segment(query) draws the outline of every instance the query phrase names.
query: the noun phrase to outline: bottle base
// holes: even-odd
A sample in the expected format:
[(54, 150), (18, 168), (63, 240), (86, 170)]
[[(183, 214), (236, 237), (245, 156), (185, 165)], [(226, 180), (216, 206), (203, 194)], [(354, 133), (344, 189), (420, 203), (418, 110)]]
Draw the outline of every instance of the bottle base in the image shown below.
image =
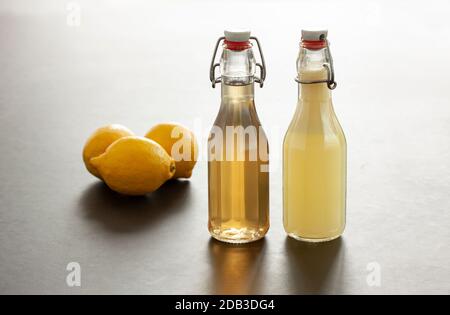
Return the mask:
[(244, 244), (258, 241), (265, 237), (266, 232), (262, 232), (261, 230), (245, 228), (238, 229), (234, 228), (227, 229), (218, 229), (210, 232), (211, 236), (215, 239), (222, 242), (233, 244)]
[(298, 241), (300, 241), (310, 243), (320, 243), (329, 242), (337, 239), (341, 237), (343, 235), (341, 234), (326, 238), (305, 238), (297, 235), (293, 233), (288, 233), (288, 236)]

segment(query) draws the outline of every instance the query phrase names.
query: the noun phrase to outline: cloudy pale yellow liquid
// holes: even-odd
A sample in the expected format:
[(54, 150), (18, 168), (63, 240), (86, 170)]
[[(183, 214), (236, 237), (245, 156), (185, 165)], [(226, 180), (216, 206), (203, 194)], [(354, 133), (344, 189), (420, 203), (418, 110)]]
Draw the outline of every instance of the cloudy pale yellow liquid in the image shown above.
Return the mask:
[[(290, 236), (301, 240), (315, 242), (327, 241), (337, 238), (343, 233), (345, 226), (346, 196), (346, 142), (344, 134), (335, 115), (331, 101), (331, 94), (325, 83), (323, 84), (302, 84), (297, 111), (286, 135), (284, 145), (284, 226), (286, 231)], [(305, 80), (315, 80), (327, 77), (325, 71), (312, 71), (301, 74)]]
[[(266, 233), (269, 228), (269, 184), (268, 161), (261, 160), (261, 156), (257, 154), (261, 146), (267, 147), (267, 138), (260, 127), (260, 123), (256, 112), (253, 97), (253, 85), (241, 86), (224, 86), (222, 88), (222, 105), (215, 126), (223, 129), (223, 144), (222, 148), (221, 160), (211, 158), (208, 164), (209, 182), (209, 230), (212, 236), (219, 240), (232, 243), (245, 243), (261, 239)], [(227, 126), (241, 126), (245, 128), (249, 126), (255, 126), (258, 131), (256, 140), (251, 144), (248, 140), (244, 143), (234, 139), (232, 147), (227, 147), (227, 134), (225, 130)], [(231, 160), (226, 158), (226, 152), (231, 149), (235, 150)], [(209, 149), (211, 153), (211, 142), (215, 137), (210, 137)], [(238, 158), (240, 153), (244, 156), (244, 160)], [(250, 160), (251, 156), (257, 156), (255, 160)]]

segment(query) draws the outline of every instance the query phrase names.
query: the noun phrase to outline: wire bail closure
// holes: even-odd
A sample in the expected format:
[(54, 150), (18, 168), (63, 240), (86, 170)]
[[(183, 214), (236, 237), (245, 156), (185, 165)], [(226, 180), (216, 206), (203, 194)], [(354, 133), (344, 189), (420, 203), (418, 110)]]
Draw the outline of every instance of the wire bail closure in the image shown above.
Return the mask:
[[(216, 67), (220, 67), (220, 63), (215, 63), (217, 53), (220, 43), (226, 39), (222, 35), (218, 40), (215, 46), (210, 68), (210, 80), (214, 89), (216, 84), (222, 82), (222, 77), (217, 77), (216, 79), (215, 73)], [(262, 64), (256, 62), (256, 66), (260, 69), (260, 77), (255, 76), (254, 79), (255, 82), (259, 83), (261, 88), (263, 87), (266, 76), (266, 67), (264, 58), (260, 42), (257, 38), (252, 36), (250, 39), (255, 41), (258, 47), (259, 52), (261, 59)]]
[(297, 83), (306, 84), (327, 83), (327, 85), (330, 90), (334, 90), (337, 86), (337, 84), (335, 81), (335, 75), (334, 70), (333, 61), (330, 50), (328, 40), (327, 43), (326, 58), (329, 62), (322, 65), (326, 68), (328, 76), (327, 80), (316, 80), (300, 81), (298, 77), (294, 78)]

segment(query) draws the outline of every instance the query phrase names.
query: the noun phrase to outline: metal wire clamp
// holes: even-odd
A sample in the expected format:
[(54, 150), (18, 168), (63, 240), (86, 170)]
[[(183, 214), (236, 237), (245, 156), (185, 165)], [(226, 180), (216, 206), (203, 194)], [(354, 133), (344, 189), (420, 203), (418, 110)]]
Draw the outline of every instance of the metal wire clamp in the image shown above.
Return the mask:
[(331, 55), (329, 46), (327, 41), (326, 59), (328, 62), (323, 64), (323, 67), (325, 67), (327, 71), (327, 80), (312, 80), (300, 81), (298, 77), (294, 78), (297, 83), (306, 84), (327, 83), (327, 85), (330, 90), (334, 90), (337, 86), (337, 84), (335, 81), (335, 75), (334, 71), (333, 60)]
[[(264, 57), (262, 50), (261, 45), (257, 37), (252, 37), (249, 39), (255, 41), (258, 47), (259, 52), (261, 59), (262, 64), (260, 63), (256, 63), (256, 66), (260, 69), (260, 73), (259, 77), (255, 75), (254, 81), (260, 84), (261, 89), (263, 87), (266, 76), (266, 67)], [(214, 89), (217, 83), (221, 83), (222, 81), (221, 77), (216, 78), (215, 73), (217, 67), (220, 67), (220, 63), (215, 63), (217, 53), (220, 43), (225, 40), (225, 37), (220, 37), (216, 43), (211, 63), (210, 70), (210, 80)]]

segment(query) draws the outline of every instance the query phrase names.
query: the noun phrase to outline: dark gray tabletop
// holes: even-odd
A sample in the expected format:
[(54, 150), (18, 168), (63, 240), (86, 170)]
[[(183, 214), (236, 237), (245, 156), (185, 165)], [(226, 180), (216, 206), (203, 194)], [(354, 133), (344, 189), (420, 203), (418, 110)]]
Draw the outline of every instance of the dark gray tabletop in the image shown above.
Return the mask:
[[(322, 293), (450, 293), (450, 102), (448, 89), (450, 24), (447, 19), (448, 5), (444, 0), (426, 8), (420, 3), (408, 2), (409, 7), (389, 2), (371, 2), (349, 1), (342, 5), (319, 1), (303, 4), (292, 1), (228, 1), (226, 5), (214, 5), (209, 1), (93, 1), (66, 1), (1, 1), (0, 11), (0, 293), (130, 293), (157, 294), (259, 293), (265, 294)], [(268, 69), (266, 87), (257, 90), (257, 105), (261, 120), (271, 139), (271, 228), (265, 240), (250, 245), (230, 246), (211, 240), (207, 231), (207, 171), (204, 155), (190, 181), (171, 182), (154, 194), (139, 198), (126, 198), (113, 193), (85, 170), (81, 157), (84, 142), (92, 131), (104, 124), (120, 122), (142, 136), (154, 124), (165, 121), (179, 121), (196, 131), (205, 152), (206, 137), (217, 113), (221, 89), (211, 89), (208, 79), (210, 58), (214, 44), (225, 26), (250, 26), (263, 45)], [(348, 139), (348, 226), (342, 239), (326, 244), (311, 246), (287, 238), (282, 227), (281, 141), (294, 111), (296, 102), (295, 63), (301, 27), (318, 24), (328, 26), (338, 85), (333, 95), (335, 108)], [(77, 262), (81, 267), (81, 287), (69, 287), (66, 282), (69, 262)]]

